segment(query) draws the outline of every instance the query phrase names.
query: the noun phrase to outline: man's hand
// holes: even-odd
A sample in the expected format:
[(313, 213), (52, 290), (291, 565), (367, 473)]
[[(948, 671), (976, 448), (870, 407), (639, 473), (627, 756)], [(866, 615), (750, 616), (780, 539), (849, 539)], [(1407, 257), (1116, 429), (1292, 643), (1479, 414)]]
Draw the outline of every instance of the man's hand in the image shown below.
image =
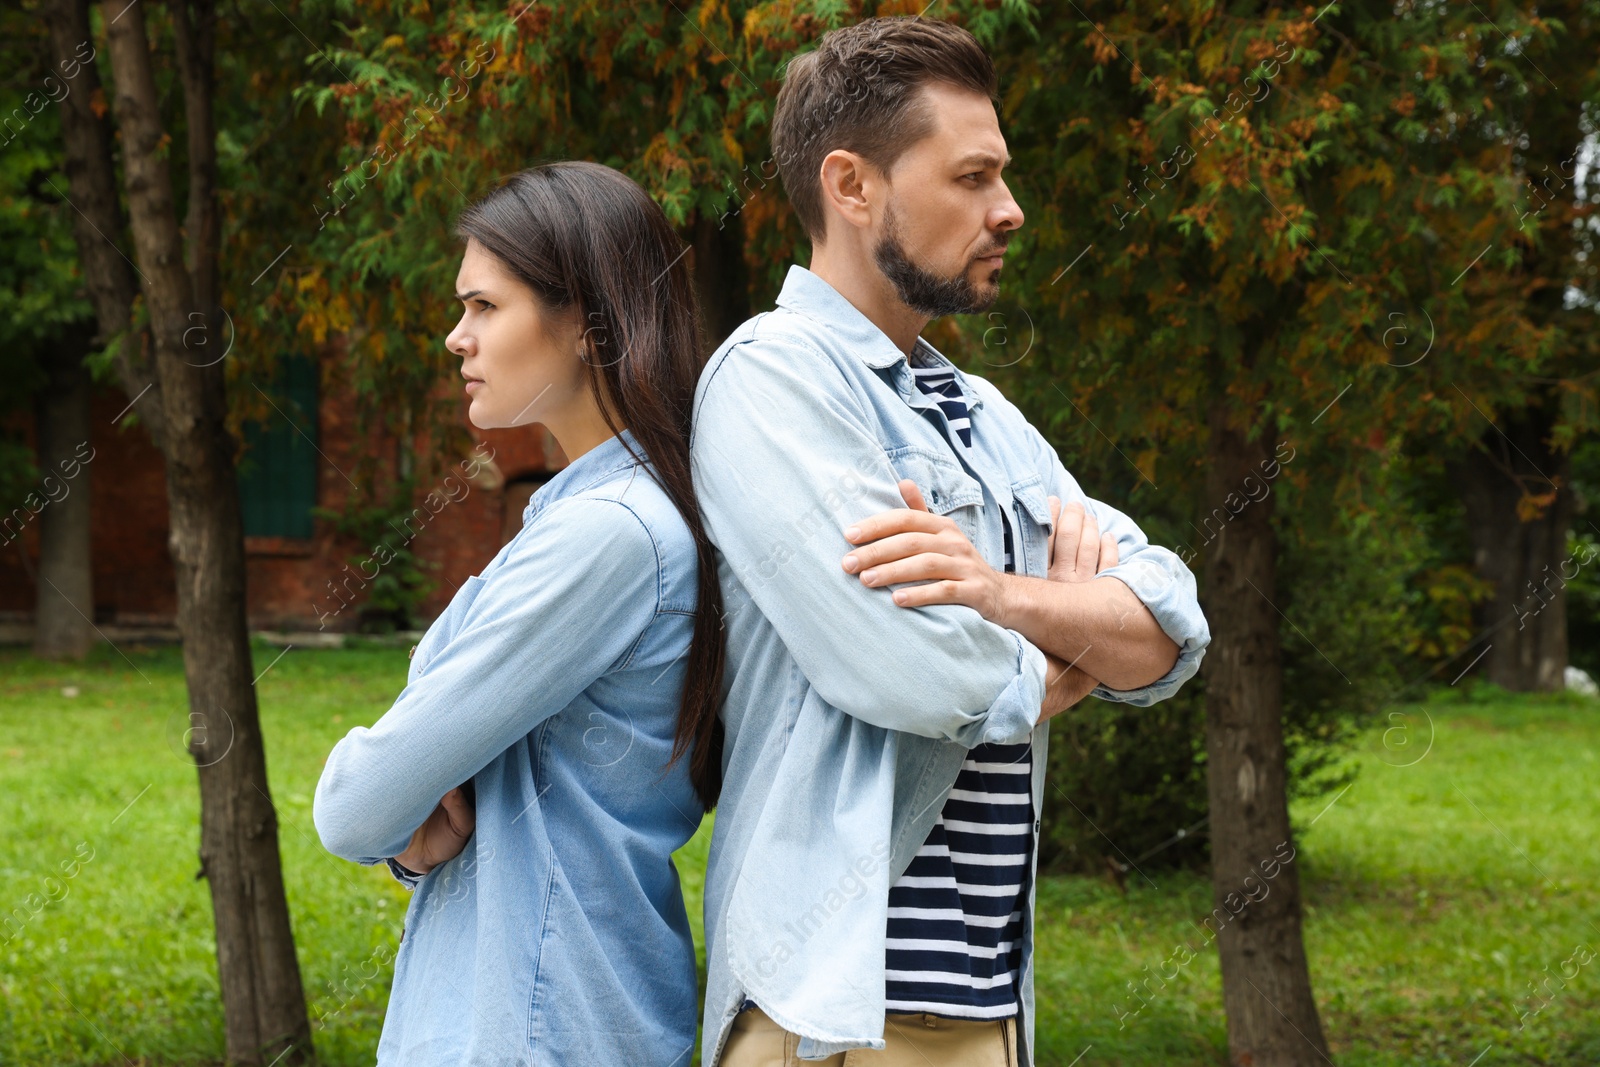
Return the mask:
[(1085, 582), (1092, 580), (1099, 572), (1117, 564), (1118, 552), (1115, 538), (1109, 533), (1101, 534), (1094, 516), (1075, 500), (1062, 509), (1059, 498), (1050, 495), (1049, 500), (1054, 531), (1050, 544), (1047, 579), (1052, 581)]
[[(848, 538), (859, 546), (841, 560), (845, 571), (859, 574), (863, 584), (875, 587), (927, 579), (929, 584), (893, 591), (894, 602), (905, 608), (952, 602), (967, 605), (995, 624), (1007, 626), (1005, 575), (989, 566), (952, 519), (931, 513), (914, 481), (905, 478), (898, 483), (908, 508), (885, 511), (856, 524), (856, 536)], [(1049, 543), (1048, 581), (1086, 582), (1119, 562), (1116, 541), (1109, 533), (1101, 534), (1094, 516), (1075, 500), (1063, 510), (1058, 497), (1049, 496), (1054, 533)]]
[(894, 590), (893, 601), (904, 608), (949, 603), (968, 605), (990, 622), (1005, 626), (1003, 575), (989, 566), (953, 520), (930, 512), (916, 484), (908, 478), (897, 483), (908, 508), (884, 511), (855, 525), (855, 536), (847, 538), (859, 546), (842, 559), (842, 566), (848, 573), (858, 573), (863, 584), (874, 587), (931, 579), (931, 584)]
[[(1048, 496), (1054, 532), (1050, 541), (1047, 580), (1063, 582), (1088, 582), (1100, 572), (1116, 565), (1119, 559), (1115, 538), (1110, 533), (1100, 535), (1096, 519), (1076, 500), (1063, 509), (1058, 497)], [(1047, 664), (1045, 696), (1041, 706), (1041, 723), (1080, 701), (1100, 683), (1076, 665), (1069, 665), (1046, 651)]]
[[(998, 572), (987, 564), (952, 520), (931, 513), (914, 481), (905, 478), (898, 483), (908, 508), (884, 511), (856, 525), (856, 535), (848, 539), (858, 545), (841, 561), (846, 572), (859, 573), (864, 584), (876, 587), (931, 578), (930, 584), (893, 591), (895, 603), (907, 607), (941, 603), (963, 603), (998, 625), (1006, 626), (1006, 579), (1016, 577)], [(1049, 542), (1048, 581), (1085, 583), (1119, 562), (1116, 540), (1109, 534), (1101, 534), (1094, 516), (1075, 500), (1063, 510), (1058, 497), (1049, 496), (1054, 533)], [(1080, 701), (1100, 683), (1081, 668), (1046, 652), (1046, 688), (1038, 722), (1043, 722)]]
[(421, 874), (428, 873), (432, 868), (453, 858), (461, 852), (475, 828), (475, 812), (467, 800), (461, 787), (456, 787), (445, 794), (434, 811), (414, 833), (406, 849), (393, 858), (408, 870)]

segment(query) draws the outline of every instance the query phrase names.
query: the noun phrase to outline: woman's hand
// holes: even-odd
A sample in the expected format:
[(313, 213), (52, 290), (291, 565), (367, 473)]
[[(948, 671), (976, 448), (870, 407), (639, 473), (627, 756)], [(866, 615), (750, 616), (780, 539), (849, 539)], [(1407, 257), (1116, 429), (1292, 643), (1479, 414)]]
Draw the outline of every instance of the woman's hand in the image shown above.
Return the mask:
[(419, 874), (426, 874), (434, 867), (453, 858), (462, 851), (475, 828), (475, 813), (461, 787), (456, 787), (445, 794), (434, 811), (413, 834), (409, 844), (403, 852), (393, 858), (403, 867)]

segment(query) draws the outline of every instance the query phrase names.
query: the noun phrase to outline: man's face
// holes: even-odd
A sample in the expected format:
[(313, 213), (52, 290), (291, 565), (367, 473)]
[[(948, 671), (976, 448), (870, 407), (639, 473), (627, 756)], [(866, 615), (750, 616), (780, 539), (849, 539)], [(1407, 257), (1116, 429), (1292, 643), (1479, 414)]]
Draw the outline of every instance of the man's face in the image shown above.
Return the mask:
[(893, 168), (892, 185), (873, 252), (878, 266), (907, 307), (930, 317), (984, 311), (997, 299), (1001, 260), (991, 257), (1004, 252), (1011, 233), (1023, 223), (1023, 214), (1000, 175), (1008, 156), (994, 108), (984, 95), (933, 82), (920, 90), (936, 117), (935, 130), (902, 155)]

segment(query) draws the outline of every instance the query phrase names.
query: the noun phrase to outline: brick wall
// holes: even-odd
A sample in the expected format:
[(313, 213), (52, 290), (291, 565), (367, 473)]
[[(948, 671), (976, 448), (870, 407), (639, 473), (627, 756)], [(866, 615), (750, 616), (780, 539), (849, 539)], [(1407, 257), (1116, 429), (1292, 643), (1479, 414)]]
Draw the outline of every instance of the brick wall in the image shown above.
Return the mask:
[[(92, 457), (74, 480), (74, 491), (86, 485), (91, 495), (95, 614), (96, 623), (171, 625), (176, 607), (173, 570), (166, 548), (168, 510), (162, 459), (142, 428), (119, 429), (112, 423), (129, 401), (120, 390), (97, 386), (92, 403)], [(566, 465), (558, 444), (541, 425), (480, 432), (466, 421), (467, 399), (454, 382), (443, 382), (441, 392), (459, 399), (462, 423), (493, 459), (474, 484), (461, 481), (461, 466), (448, 467), (419, 492), (442, 487), (434, 502), (437, 513), (419, 497), (424, 519), (415, 524), (414, 552), (441, 567), (427, 573), (438, 585), (421, 610), (427, 620), (441, 612), (460, 583), (487, 563), (518, 527), (531, 483)], [(248, 614), (252, 629), (354, 630), (364, 594), (361, 568), (346, 562), (352, 556), (368, 557), (373, 547), (335, 538), (326, 521), (317, 520), (312, 539), (247, 538)], [(354, 469), (358, 448), (376, 448), (392, 465), (398, 443), (355, 441), (350, 396), (336, 385), (326, 387), (320, 403), (317, 504), (338, 509), (354, 492), (344, 473)], [(31, 619), (36, 595), (38, 518), (31, 519), (16, 540), (0, 545), (0, 617)], [(330, 583), (341, 586), (348, 607), (330, 591)], [(446, 488), (442, 480), (453, 472), (457, 480)]]

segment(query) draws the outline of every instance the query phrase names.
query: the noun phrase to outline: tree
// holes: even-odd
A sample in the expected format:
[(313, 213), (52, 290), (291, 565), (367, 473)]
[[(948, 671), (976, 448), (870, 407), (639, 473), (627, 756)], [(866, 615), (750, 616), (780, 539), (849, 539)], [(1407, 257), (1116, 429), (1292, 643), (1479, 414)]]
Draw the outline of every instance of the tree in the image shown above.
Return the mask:
[[(91, 372), (86, 360), (92, 349), (93, 325), (80, 326), (55, 338), (50, 350), (40, 354), (47, 381), (35, 396), (36, 451), (39, 465), (49, 482), (61, 486), (61, 494), (38, 514), (40, 553), (35, 609), (34, 655), (44, 658), (84, 659), (95, 641), (91, 545), (90, 472), (84, 461), (93, 457), (90, 435)], [(79, 477), (62, 480), (66, 472), (78, 473)]]
[(21, 444), (0, 457), (0, 501), (5, 501), (4, 541), (15, 543), (26, 565), (28, 558), (21, 536), (30, 524), (38, 533), (39, 559), (35, 579), (34, 654), (44, 658), (82, 659), (95, 639), (90, 547), (89, 436), (90, 375), (86, 362), (95, 327), (72, 270), (70, 208), (51, 187), (61, 163), (60, 137), (51, 103), (66, 85), (46, 62), (42, 27), (9, 10), (5, 16), (7, 66), (20, 86), (0, 89), (5, 153), (0, 168), (3, 239), (9, 249), (0, 286), (0, 351), (10, 399), (25, 406), (32, 400), (35, 431), (33, 455), (24, 462)]
[(1497, 25), (1517, 43), (1507, 60), (1522, 70), (1521, 92), (1493, 92), (1498, 104), (1491, 125), (1459, 134), (1459, 140), (1500, 144), (1506, 182), (1512, 187), (1519, 228), (1510, 236), (1521, 256), (1509, 269), (1490, 268), (1484, 280), (1516, 295), (1530, 324), (1546, 334), (1550, 358), (1542, 368), (1527, 368), (1490, 394), (1476, 398), (1478, 435), (1450, 454), (1447, 469), (1465, 504), (1475, 566), (1494, 588), (1481, 616), (1483, 671), (1489, 681), (1515, 691), (1562, 690), (1568, 658), (1567, 585), (1576, 562), (1567, 554), (1574, 506), (1571, 452), (1576, 440), (1597, 427), (1597, 383), (1600, 379), (1600, 323), (1596, 320), (1597, 275), (1593, 181), (1584, 195), (1577, 173), (1586, 154), (1593, 160), (1600, 123), (1600, 80), (1594, 60), (1600, 41), (1600, 5), (1580, 1), (1540, 5), (1534, 13), (1506, 7), (1491, 12)]
[[(1532, 73), (1469, 6), (1350, 2), (1306, 8), (1269, 4), (1150, 9), (1109, 4), (1054, 9), (1041, 20), (1042, 47), (1007, 48), (1005, 120), (1029, 217), (1012, 290), (1037, 325), (1041, 351), (1010, 376), (1028, 394), (1066, 399), (1045, 421), (1083, 456), (1108, 456), (1137, 473), (1141, 499), (1160, 490), (1183, 494), (1197, 536), (1184, 552), (1199, 572), (1213, 640), (1203, 669), (1214, 914), (1205, 924), (1220, 951), (1231, 1063), (1320, 1065), (1328, 1055), (1303, 947), (1299, 871), (1287, 807), (1288, 773), (1282, 714), (1285, 645), (1302, 640), (1282, 595), (1284, 550), (1329, 525), (1382, 527), (1377, 491), (1394, 456), (1419, 435), (1477, 436), (1471, 402), (1518, 374), (1537, 374), (1549, 355), (1548, 336), (1487, 272), (1525, 269), (1501, 167), (1509, 148), (1489, 132), (1505, 100), (1521, 96)], [(1365, 684), (1360, 663), (1328, 663), (1354, 692)]]
[[(466, 448), (457, 395), (437, 390), (456, 365), (440, 341), (448, 329), (449, 284), (460, 255), (444, 221), (496, 178), (546, 159), (589, 159), (622, 169), (652, 194), (691, 248), (707, 342), (713, 346), (750, 314), (761, 294), (775, 293), (790, 262), (804, 259), (807, 242), (782, 193), (766, 138), (784, 64), (827, 31), (859, 16), (837, 9), (799, 10), (789, 3), (730, 3), (717, 7), (607, 5), (590, 0), (499, 6), (396, 7), (377, 3), (314, 0), (303, 9), (320, 17), (340, 16), (348, 43), (315, 55), (339, 75), (331, 78), (321, 66), (293, 92), (321, 115), (332, 106), (344, 120), (344, 141), (316, 200), (318, 227), (304, 258), (287, 270), (240, 336), (256, 340), (348, 330), (346, 373), (357, 397), (357, 434), (431, 442), (417, 462), (426, 466)], [(962, 21), (986, 40), (1025, 15), (1021, 5), (998, 11), (970, 2), (942, 4), (940, 16)], [(365, 495), (381, 495), (375, 457), (352, 474)]]
[[(165, 458), (170, 532), (191, 724), (189, 749), (197, 761), (201, 796), (200, 872), (211, 888), (229, 1062), (250, 1064), (310, 1062), (313, 1052), (281, 873), (276, 817), (268, 789), (245, 617), (243, 539), (219, 339), (225, 334), (217, 268), (221, 223), (216, 176), (214, 89), (215, 11), (208, 0), (166, 6), (184, 107), (187, 214), (180, 228), (158, 82), (143, 6), (112, 2), (100, 10), (110, 68), (129, 226), (124, 227), (109, 128), (93, 107), (102, 101), (87, 0), (55, 0), (45, 6), (58, 67), (76, 66), (79, 85), (62, 110), (69, 186), (81, 218), (76, 228), (80, 260), (122, 387)], [(137, 280), (110, 240), (131, 229)]]

